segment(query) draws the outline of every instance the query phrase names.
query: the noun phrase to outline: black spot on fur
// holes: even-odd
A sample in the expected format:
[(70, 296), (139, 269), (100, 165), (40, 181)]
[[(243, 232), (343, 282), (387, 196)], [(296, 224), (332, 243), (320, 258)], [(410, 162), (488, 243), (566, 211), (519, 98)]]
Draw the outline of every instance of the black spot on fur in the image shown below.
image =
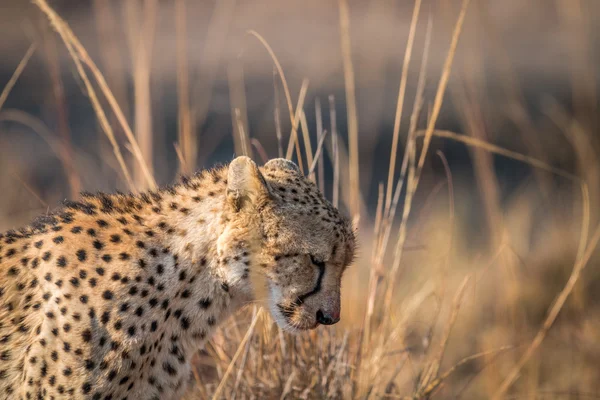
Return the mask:
[(57, 260), (57, 266), (62, 268), (66, 267), (67, 263), (67, 261), (65, 257), (63, 256), (59, 256)]
[(81, 262), (85, 261), (87, 257), (87, 254), (85, 250), (83, 249), (81, 249), (76, 252), (76, 253), (78, 260)]

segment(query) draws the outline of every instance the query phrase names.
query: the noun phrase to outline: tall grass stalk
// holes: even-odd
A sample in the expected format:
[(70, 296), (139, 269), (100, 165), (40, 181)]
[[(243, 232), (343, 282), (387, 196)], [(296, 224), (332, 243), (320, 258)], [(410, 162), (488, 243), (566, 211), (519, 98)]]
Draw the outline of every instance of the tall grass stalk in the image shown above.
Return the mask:
[(77, 39), (69, 27), (47, 3), (45, 0), (34, 0), (34, 2), (47, 17), (54, 28), (61, 37), (84, 83), (93, 106), (104, 132), (108, 137), (127, 183), (131, 190), (135, 190), (132, 179), (126, 166), (112, 129), (100, 104), (93, 88), (83, 67), (82, 61), (88, 66), (101, 90), (125, 133), (131, 147), (134, 155), (143, 173), (149, 187), (155, 187), (156, 185), (154, 178), (148, 167), (133, 133), (103, 76), (95, 64), (91, 59), (85, 49)]
[(17, 81), (21, 75), (35, 51), (37, 47), (36, 43), (32, 43), (28, 48), (23, 57), (13, 72), (10, 79), (5, 85), (3, 89), (0, 93), (0, 111)]
[(157, 11), (158, 5), (157, 0), (143, 0), (140, 4), (137, 0), (124, 2), (123, 6), (126, 17), (127, 37), (132, 56), (134, 104), (134, 126), (136, 142), (140, 150), (140, 156), (146, 162), (134, 164), (134, 180), (137, 188), (142, 189), (146, 188), (145, 174), (153, 175), (153, 157), (154, 153), (153, 134), (151, 79), (151, 63), (155, 37)]
[(397, 103), (392, 138), (392, 142), (385, 201), (385, 216), (389, 217), (390, 210), (392, 199), (393, 183), (395, 175), (396, 158), (398, 150), (399, 134), (407, 83), (408, 77), (408, 73), (414, 42), (417, 24), (418, 22), (421, 4), (421, 0), (416, 0), (413, 10), (409, 31), (408, 39), (403, 61), (401, 77), (398, 92)]
[(349, 203), (350, 210), (354, 220), (360, 215), (359, 205), (359, 196), (360, 186), (358, 136), (358, 116), (356, 102), (355, 76), (352, 55), (350, 33), (350, 21), (349, 8), (346, 0), (338, 0), (339, 10), (341, 45), (343, 63), (344, 77), (347, 113), (349, 153), (349, 190), (350, 192)]
[(182, 150), (182, 156), (183, 160), (179, 170), (186, 174), (190, 174), (194, 171), (196, 164), (197, 140), (192, 128), (189, 87), (189, 72), (187, 54), (187, 11), (186, 0), (175, 0), (175, 19), (176, 33), (177, 55), (177, 71), (178, 113), (179, 146)]
[(438, 87), (434, 101), (433, 111), (431, 116), (428, 120), (428, 125), (425, 136), (424, 143), (418, 161), (416, 170), (414, 174), (414, 179), (409, 179), (408, 183), (398, 241), (396, 247), (393, 264), (389, 276), (389, 280), (384, 302), (385, 310), (390, 310), (398, 272), (401, 262), (403, 247), (406, 240), (406, 230), (408, 218), (410, 214), (413, 199), (424, 164), (431, 140), (432, 134), (439, 115), (451, 70), (454, 57), (470, 0), (463, 0), (457, 21), (455, 25), (449, 50), (442, 71), (442, 75), (439, 82)]

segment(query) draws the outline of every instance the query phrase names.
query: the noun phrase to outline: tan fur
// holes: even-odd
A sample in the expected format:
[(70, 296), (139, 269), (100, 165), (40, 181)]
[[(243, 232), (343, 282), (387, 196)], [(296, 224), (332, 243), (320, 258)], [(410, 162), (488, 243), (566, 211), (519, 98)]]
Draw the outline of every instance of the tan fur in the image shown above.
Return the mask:
[[(70, 202), (51, 216), (42, 217), (29, 227), (0, 236), (0, 398), (176, 399), (181, 397), (190, 376), (189, 358), (204, 342), (214, 328), (235, 310), (253, 300), (267, 298), (273, 317), (283, 328), (294, 331), (315, 328), (318, 314), (330, 316), (333, 323), (339, 316), (340, 281), (343, 271), (353, 258), (355, 241), (350, 224), (326, 201), (313, 184), (300, 175), (293, 163), (282, 159), (272, 160), (260, 169), (247, 157), (238, 157), (227, 167), (203, 172), (172, 187), (140, 195), (85, 195), (79, 202)], [(269, 293), (258, 293), (263, 285)]]

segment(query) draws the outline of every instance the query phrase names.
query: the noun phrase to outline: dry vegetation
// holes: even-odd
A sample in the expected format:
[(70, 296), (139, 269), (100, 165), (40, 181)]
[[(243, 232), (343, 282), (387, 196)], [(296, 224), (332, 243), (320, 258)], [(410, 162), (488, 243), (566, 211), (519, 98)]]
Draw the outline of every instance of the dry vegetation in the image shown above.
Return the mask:
[[(494, 59), (503, 79), (504, 107), (489, 106), (480, 78), (487, 65), (476, 52), (455, 60), (461, 42), (473, 43), (485, 24), (484, 1), (438, 2), (415, 1), (405, 42), (399, 81), (385, 83), (398, 88), (395, 104), (382, 104), (395, 111), (391, 146), (374, 157), (389, 160), (387, 173), (378, 176), (377, 195), (365, 193), (361, 144), (370, 134), (360, 131), (361, 105), (357, 94), (350, 4), (342, 0), (337, 5), (339, 37), (339, 74), (343, 76), (345, 99), (307, 97), (313, 87), (309, 79), (287, 81), (285, 71), (267, 37), (249, 30), (243, 40), (256, 44), (252, 51), (269, 56), (273, 66), (273, 85), (264, 87), (273, 97), (268, 135), (251, 135), (242, 57), (226, 65), (231, 125), (218, 135), (204, 124), (210, 111), (211, 94), (196, 94), (190, 73), (187, 0), (173, 1), (177, 102), (177, 141), (173, 149), (180, 172), (189, 172), (206, 163), (224, 134), (231, 135), (237, 154), (248, 154), (259, 160), (280, 155), (295, 158), (335, 203), (347, 209), (360, 231), (360, 257), (344, 279), (343, 324), (293, 337), (280, 331), (258, 304), (227, 321), (196, 359), (189, 399), (338, 398), (600, 398), (600, 303), (596, 247), (600, 234), (596, 205), (600, 195), (597, 84), (593, 68), (592, 1), (553, 2), (554, 17), (569, 30), (571, 109), (546, 97), (542, 115), (532, 115), (506, 53)], [(3, 140), (2, 185), (20, 188), (9, 192), (5, 205), (32, 198), (19, 207), (29, 213), (0, 216), (5, 229), (53, 206), (56, 197), (74, 196), (83, 187), (136, 190), (156, 186), (154, 160), (163, 147), (153, 135), (152, 56), (160, 4), (155, 0), (123, 2), (122, 10), (133, 69), (132, 89), (127, 87), (116, 45), (108, 40), (100, 49), (102, 63), (93, 59), (71, 28), (45, 0), (33, 0), (41, 28), (0, 95), (0, 122), (24, 125), (39, 135), (60, 163), (66, 185), (44, 193), (27, 179), (32, 168), (6, 151), (12, 143)], [(54, 133), (41, 119), (26, 112), (2, 107), (31, 59), (43, 56), (53, 85)], [(76, 80), (98, 119), (99, 144), (96, 156), (80, 151), (69, 126), (68, 103), (63, 91), (65, 77)], [(226, 26), (236, 6), (235, 1), (223, 0), (213, 7), (202, 57), (211, 58), (225, 45)], [(477, 190), (455, 173), (440, 144), (449, 142), (468, 148)], [(94, 1), (94, 15), (99, 31), (115, 29), (113, 2)], [(449, 98), (460, 121), (461, 133), (436, 128)], [(495, 164), (499, 160), (509, 160), (508, 169), (521, 165), (510, 190), (502, 186)], [(219, 71), (218, 63), (204, 63), (199, 87), (209, 93)], [(427, 68), (435, 41), (447, 45), (436, 76)], [(493, 127), (508, 124), (516, 134), (504, 139), (490, 134)], [(62, 53), (69, 55), (72, 75), (60, 74)], [(436, 24), (450, 26), (445, 35), (433, 34)], [(433, 21), (431, 7), (438, 7), (443, 18)], [(376, 207), (370, 207), (368, 199), (376, 199)], [(436, 165), (443, 178), (433, 174)], [(471, 25), (464, 24), (471, 12)]]

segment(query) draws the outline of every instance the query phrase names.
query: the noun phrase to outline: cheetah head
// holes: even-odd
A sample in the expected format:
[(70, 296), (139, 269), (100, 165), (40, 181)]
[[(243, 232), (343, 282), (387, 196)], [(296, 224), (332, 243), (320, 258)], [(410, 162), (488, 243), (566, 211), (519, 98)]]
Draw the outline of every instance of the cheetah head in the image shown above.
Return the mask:
[(265, 297), (274, 320), (284, 329), (294, 332), (316, 328), (319, 324), (330, 325), (340, 321), (340, 299), (341, 279), (344, 271), (353, 260), (355, 249), (355, 235), (350, 222), (324, 198), (314, 183), (301, 174), (295, 163), (285, 159), (273, 159), (260, 168), (248, 157), (238, 157), (229, 165), (227, 196), (230, 205), (247, 227), (253, 226), (256, 231), (255, 250), (258, 259), (254, 261), (252, 269), (262, 277), (266, 290)]

